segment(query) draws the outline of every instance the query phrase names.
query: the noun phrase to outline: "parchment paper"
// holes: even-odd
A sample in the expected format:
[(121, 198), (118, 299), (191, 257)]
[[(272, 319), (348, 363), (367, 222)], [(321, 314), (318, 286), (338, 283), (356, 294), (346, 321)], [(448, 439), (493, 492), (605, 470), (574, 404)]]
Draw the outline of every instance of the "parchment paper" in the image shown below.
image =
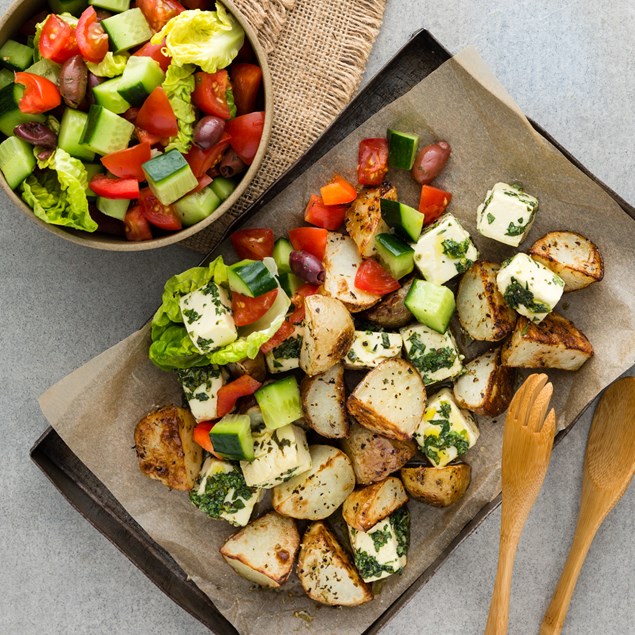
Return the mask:
[[(585, 332), (595, 347), (595, 357), (576, 373), (548, 372), (555, 384), (554, 402), (560, 428), (565, 427), (596, 394), (633, 364), (635, 356), (635, 298), (633, 277), (635, 224), (605, 192), (565, 159), (556, 149), (534, 132), (511, 99), (473, 51), (468, 49), (439, 68), (411, 91), (369, 119), (272, 202), (249, 224), (272, 227), (279, 235), (300, 222), (307, 198), (336, 171), (353, 179), (358, 143), (364, 137), (383, 136), (387, 127), (419, 132), (424, 143), (441, 138), (448, 140), (453, 148), (452, 158), (438, 185), (453, 192), (452, 210), (471, 233), (484, 258), (500, 261), (515, 251), (480, 236), (475, 229), (476, 208), (496, 181), (519, 182), (541, 202), (537, 219), (523, 248), (549, 230), (572, 229), (592, 238), (604, 255), (606, 271), (604, 282), (565, 296), (558, 308)], [(388, 579), (373, 602), (358, 608), (343, 609), (319, 607), (303, 595), (294, 575), (281, 592), (256, 590), (223, 563), (217, 549), (234, 530), (225, 523), (210, 520), (191, 505), (185, 493), (174, 492), (140, 474), (133, 446), (133, 426), (153, 407), (180, 401), (180, 389), (172, 375), (158, 370), (147, 359), (149, 335), (147, 326), (65, 378), (41, 397), (41, 406), (48, 420), (72, 450), (103, 483), (154, 540), (166, 549), (241, 633), (362, 633), (444, 550), (471, 518), (500, 492), (500, 465), (502, 422), (480, 418), (481, 438), (465, 458), (473, 467), (473, 483), (462, 501), (445, 511), (412, 502), (412, 542), (405, 572)], [(395, 178), (401, 200), (416, 206), (418, 190), (405, 173)], [(310, 622), (296, 617), (299, 610), (315, 618)]]

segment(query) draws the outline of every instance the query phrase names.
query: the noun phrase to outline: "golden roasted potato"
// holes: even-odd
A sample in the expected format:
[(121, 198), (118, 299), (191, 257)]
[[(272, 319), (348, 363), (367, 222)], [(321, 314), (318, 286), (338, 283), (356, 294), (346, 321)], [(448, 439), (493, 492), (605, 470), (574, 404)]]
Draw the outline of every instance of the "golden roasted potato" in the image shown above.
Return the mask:
[(414, 318), (412, 314), (406, 306), (404, 302), (414, 279), (412, 276), (411, 278), (404, 280), (401, 287), (395, 291), (383, 297), (381, 301), (365, 313), (364, 316), (368, 321), (388, 329), (399, 329), (411, 323)]
[(300, 550), (296, 572), (304, 590), (309, 597), (319, 603), (336, 606), (357, 606), (373, 600), (372, 588), (364, 582), (349, 556), (323, 521), (318, 521), (310, 524), (303, 537)]
[(391, 476), (385, 480), (357, 490), (350, 494), (344, 502), (342, 512), (344, 519), (348, 525), (362, 532), (366, 532), (408, 501), (408, 497), (400, 480), (396, 477)]
[(576, 328), (572, 322), (563, 316), (555, 312), (551, 312), (538, 324), (533, 323), (520, 315), (512, 336), (502, 345), (501, 358), (503, 365), (513, 367), (542, 368), (555, 368), (565, 370), (578, 370), (593, 354), (593, 347), (584, 334)]
[(436, 507), (446, 507), (456, 502), (463, 497), (471, 482), (471, 467), (465, 463), (458, 463), (439, 468), (427, 466), (405, 467), (399, 471), (406, 490), (413, 498)]
[(350, 314), (344, 305), (337, 299), (316, 294), (305, 298), (305, 330), (300, 353), (300, 367), (307, 375), (312, 376), (325, 372), (343, 358), (348, 351), (354, 339), (355, 327)]
[(344, 438), (348, 435), (350, 426), (346, 409), (346, 398), (344, 378), (344, 369), (342, 363), (337, 363), (324, 373), (312, 377), (308, 376), (304, 377), (300, 387), (305, 423), (323, 437), (328, 438)]
[(395, 358), (385, 360), (367, 374), (357, 386), (347, 401), (348, 412), (364, 427), (390, 438), (402, 440), (410, 439), (421, 420), (425, 409), (426, 397), (425, 387), (421, 376), (412, 364), (402, 359)]
[(362, 189), (346, 211), (345, 222), (346, 231), (356, 244), (360, 255), (364, 258), (370, 257), (376, 254), (375, 238), (378, 234), (389, 232), (389, 227), (383, 220), (381, 214), (380, 199), (384, 198), (395, 201), (397, 200), (397, 188), (385, 182), (381, 186)]
[(461, 325), (471, 338), (481, 341), (498, 341), (503, 339), (512, 332), (517, 319), (517, 313), (507, 305), (497, 286), (496, 277), (501, 265), (486, 261), (476, 261), (464, 274), (458, 287), (456, 298), (457, 315)]
[(232, 378), (237, 378), (243, 375), (249, 375), (258, 381), (263, 382), (267, 376), (267, 372), (265, 364), (265, 357), (260, 351), (257, 356), (253, 359), (246, 358), (239, 362), (235, 362), (227, 364), (227, 368)]
[(342, 448), (351, 461), (358, 484), (371, 484), (384, 479), (392, 473), (398, 470), (416, 454), (416, 444), (412, 441), (400, 441), (388, 438), (375, 433), (354, 422), (352, 422), (349, 438), (342, 440)]
[(542, 264), (561, 277), (565, 283), (564, 291), (568, 292), (584, 288), (595, 282), (602, 280), (604, 273), (603, 259), (596, 245), (588, 239), (580, 234), (568, 231), (554, 231), (548, 233), (535, 242), (529, 250), (531, 257)]
[(134, 435), (135, 447), (141, 471), (151, 478), (158, 480), (173, 489), (187, 491), (193, 487), (201, 467), (202, 457), (202, 448), (193, 441), (192, 435), (196, 422), (189, 410), (172, 405), (168, 405), (150, 412), (137, 423)]
[(514, 393), (514, 382), (515, 374), (513, 369), (503, 365), (501, 361), (501, 351), (500, 347), (491, 350), (477, 357), (465, 365), (465, 372), (454, 381), (453, 391), (455, 399), (459, 407), (481, 415), (497, 416), (507, 409)]
[(286, 582), (292, 570), (300, 543), (300, 537), (294, 520), (271, 511), (250, 523), (227, 540), (219, 551), (229, 565), (241, 576), (261, 586), (273, 588), (278, 588)]

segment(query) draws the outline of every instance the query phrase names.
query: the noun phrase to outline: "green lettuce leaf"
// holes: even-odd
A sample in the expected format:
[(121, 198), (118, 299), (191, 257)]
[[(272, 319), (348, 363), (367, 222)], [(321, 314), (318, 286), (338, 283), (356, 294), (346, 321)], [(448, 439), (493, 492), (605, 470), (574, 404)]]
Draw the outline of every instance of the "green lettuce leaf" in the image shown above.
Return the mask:
[[(36, 24), (33, 42), (34, 51), (33, 60), (35, 62), (39, 61), (42, 57), (39, 50), (39, 42), (42, 30), (47, 19), (48, 19), (48, 15), (43, 21)], [(68, 24), (76, 28), (79, 19), (69, 13), (56, 14)]]
[(113, 78), (122, 74), (129, 58), (129, 54), (124, 52), (115, 54), (109, 50), (106, 55), (100, 63), (85, 62), (90, 72), (99, 77), (104, 77)]
[(194, 72), (196, 69), (195, 65), (190, 64), (183, 66), (178, 66), (172, 63), (168, 67), (162, 86), (168, 98), (178, 122), (178, 134), (171, 139), (165, 150), (177, 149), (183, 154), (187, 153), (192, 144), (193, 138), (194, 123), (196, 119), (196, 112), (191, 102), (191, 96), (195, 86)]
[(226, 98), (227, 102), (230, 112), (230, 119), (236, 118), (237, 113), (237, 109), (235, 105), (234, 96), (231, 86), (226, 89)]
[(218, 1), (215, 11), (187, 10), (169, 20), (163, 28), (151, 38), (151, 43), (158, 44), (166, 37), (166, 49), (176, 65), (194, 64), (200, 66), (206, 72), (213, 73), (228, 66), (237, 55), (244, 42), (244, 30)]
[(149, 349), (149, 359), (162, 370), (185, 369), (193, 367), (205, 366), (209, 364), (207, 358), (198, 351), (192, 342), (184, 326), (173, 324), (162, 331), (160, 338), (154, 339), (154, 323), (153, 326), (153, 341)]

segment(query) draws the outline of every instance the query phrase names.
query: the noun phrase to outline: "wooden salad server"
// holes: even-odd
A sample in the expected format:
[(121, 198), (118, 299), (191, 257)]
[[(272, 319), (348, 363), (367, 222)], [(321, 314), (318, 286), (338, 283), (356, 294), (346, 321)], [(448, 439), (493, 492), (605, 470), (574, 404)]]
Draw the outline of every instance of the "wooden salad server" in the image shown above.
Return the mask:
[(556, 634), (561, 632), (578, 577), (595, 534), (606, 517), (628, 488), (635, 471), (635, 377), (627, 377), (613, 383), (604, 393), (595, 411), (586, 447), (581, 500), (577, 525), (570, 551), (560, 579), (543, 621), (540, 633), (546, 635)]
[(553, 389), (545, 374), (534, 374), (529, 376), (514, 396), (509, 407), (504, 428), (502, 452), (502, 508), (498, 567), (485, 635), (502, 635), (507, 632), (509, 604), (514, 560), (521, 533), (530, 511), (542, 486), (547, 470), (552, 450), (555, 428), (555, 414), (553, 409), (546, 415)]

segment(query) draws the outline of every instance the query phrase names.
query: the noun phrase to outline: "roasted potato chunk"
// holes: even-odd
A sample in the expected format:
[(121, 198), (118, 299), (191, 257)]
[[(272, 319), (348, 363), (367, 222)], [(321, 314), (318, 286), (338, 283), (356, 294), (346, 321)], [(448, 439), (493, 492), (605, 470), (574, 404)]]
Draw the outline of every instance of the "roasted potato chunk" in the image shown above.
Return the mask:
[(249, 375), (258, 381), (263, 382), (267, 375), (267, 370), (265, 364), (265, 358), (263, 354), (259, 352), (257, 356), (253, 359), (246, 358), (239, 362), (235, 362), (227, 364), (227, 368), (230, 374), (234, 379), (244, 375)]
[(410, 278), (405, 280), (400, 288), (393, 292), (383, 297), (379, 303), (367, 311), (362, 317), (373, 323), (388, 329), (398, 329), (407, 325), (413, 321), (413, 315), (405, 305), (405, 299), (412, 285), (414, 278)]
[(453, 504), (463, 497), (471, 482), (471, 467), (464, 463), (458, 463), (439, 468), (426, 466), (404, 467), (399, 471), (404, 485), (408, 493), (414, 498), (435, 507), (446, 507)]
[(397, 189), (387, 182), (378, 187), (364, 188), (359, 192), (357, 197), (350, 205), (345, 216), (345, 226), (348, 233), (355, 243), (361, 256), (365, 258), (376, 255), (375, 238), (378, 234), (389, 232), (389, 227), (383, 220), (381, 214), (380, 199), (384, 198), (395, 201), (397, 200)]
[(346, 398), (344, 376), (344, 369), (342, 363), (337, 363), (324, 373), (311, 377), (307, 376), (302, 380), (300, 388), (305, 421), (308, 426), (325, 438), (345, 438), (348, 434), (350, 429), (346, 407)]
[(584, 288), (595, 282), (602, 280), (604, 273), (603, 259), (596, 245), (588, 239), (580, 234), (568, 231), (554, 231), (548, 233), (534, 243), (528, 252), (532, 258), (545, 266), (562, 278), (565, 283), (564, 291), (568, 292)]
[(261, 586), (273, 588), (278, 588), (286, 582), (292, 570), (300, 543), (300, 537), (294, 520), (271, 511), (250, 523), (227, 540), (219, 551), (226, 561), (240, 576)]
[(373, 599), (371, 588), (362, 579), (349, 556), (323, 521), (317, 521), (310, 525), (303, 536), (297, 566), (297, 574), (304, 590), (311, 599), (323, 604), (338, 606), (355, 606), (363, 604)]
[(453, 390), (455, 399), (460, 408), (464, 408), (478, 414), (490, 416), (497, 416), (507, 409), (514, 393), (514, 380), (515, 374), (512, 369), (502, 364), (500, 348), (496, 348), (477, 357), (465, 365), (465, 372), (455, 380)]
[(512, 335), (504, 344), (501, 351), (501, 360), (504, 365), (512, 367), (541, 368), (555, 368), (565, 370), (578, 370), (593, 354), (593, 347), (584, 334), (569, 320), (556, 312), (552, 312), (543, 320), (537, 324), (531, 322), (524, 317), (520, 316)]
[(350, 494), (344, 502), (342, 512), (344, 519), (348, 525), (362, 532), (366, 532), (382, 520), (389, 516), (408, 501), (408, 497), (400, 480), (395, 477), (389, 477), (385, 480), (357, 490)]
[(141, 471), (151, 478), (158, 480), (173, 489), (187, 491), (193, 487), (201, 467), (202, 457), (202, 449), (193, 440), (192, 435), (196, 422), (189, 410), (175, 406), (168, 405), (151, 412), (141, 419), (136, 426), (134, 435), (136, 451)]
[(507, 305), (497, 286), (496, 277), (501, 265), (486, 261), (477, 261), (465, 273), (461, 279), (457, 292), (456, 299), (457, 316), (463, 328), (471, 338), (481, 341), (498, 341), (503, 339), (512, 332), (518, 316), (516, 312)]
[(365, 376), (347, 400), (348, 411), (359, 423), (369, 429), (390, 438), (402, 440), (410, 439), (421, 420), (425, 409), (426, 397), (425, 387), (421, 376), (412, 364), (402, 359), (393, 358), (382, 362)]

